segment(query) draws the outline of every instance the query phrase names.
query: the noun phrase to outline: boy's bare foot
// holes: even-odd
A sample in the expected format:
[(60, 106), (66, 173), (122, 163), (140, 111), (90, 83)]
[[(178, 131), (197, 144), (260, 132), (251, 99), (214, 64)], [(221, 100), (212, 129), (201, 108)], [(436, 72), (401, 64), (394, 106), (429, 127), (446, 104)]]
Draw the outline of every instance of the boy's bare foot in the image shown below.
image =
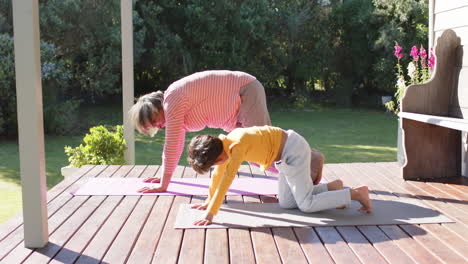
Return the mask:
[(346, 205), (344, 205), (336, 207), (336, 209), (345, 209), (346, 207)]
[(351, 191), (351, 199), (357, 201), (361, 203), (362, 207), (358, 210), (364, 213), (370, 213), (372, 210), (372, 201), (371, 201), (369, 196), (368, 187), (366, 186), (360, 186), (362, 187), (353, 188)]

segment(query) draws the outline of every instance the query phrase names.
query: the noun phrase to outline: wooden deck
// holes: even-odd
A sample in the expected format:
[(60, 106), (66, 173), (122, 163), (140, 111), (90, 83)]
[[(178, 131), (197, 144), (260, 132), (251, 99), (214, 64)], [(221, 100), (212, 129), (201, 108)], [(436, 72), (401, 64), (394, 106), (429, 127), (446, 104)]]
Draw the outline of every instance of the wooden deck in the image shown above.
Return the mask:
[[(159, 166), (84, 166), (78, 173), (62, 182), (48, 192), (48, 203), (50, 242), (46, 247), (38, 250), (31, 250), (24, 247), (21, 215), (16, 216), (0, 227), (0, 263), (159, 263), (295, 263), (458, 263), (468, 263), (468, 186), (466, 178), (450, 179), (443, 183), (427, 183), (402, 180), (397, 163), (353, 163), (349, 164), (329, 164), (325, 166), (324, 177), (328, 180), (342, 178), (347, 186), (369, 185), (373, 198), (394, 199), (401, 196), (419, 199), (458, 222), (447, 224), (364, 226), (298, 228), (209, 229), (175, 230), (173, 226), (179, 204), (200, 202), (204, 197), (176, 196), (91, 196), (73, 196), (69, 194), (89, 177), (150, 177), (159, 173)], [(275, 197), (243, 196), (228, 196), (226, 203), (257, 203), (276, 202)], [(238, 177), (254, 177), (259, 174), (265, 175), (256, 168), (243, 165)], [(179, 166), (174, 177), (203, 177), (187, 167)]]

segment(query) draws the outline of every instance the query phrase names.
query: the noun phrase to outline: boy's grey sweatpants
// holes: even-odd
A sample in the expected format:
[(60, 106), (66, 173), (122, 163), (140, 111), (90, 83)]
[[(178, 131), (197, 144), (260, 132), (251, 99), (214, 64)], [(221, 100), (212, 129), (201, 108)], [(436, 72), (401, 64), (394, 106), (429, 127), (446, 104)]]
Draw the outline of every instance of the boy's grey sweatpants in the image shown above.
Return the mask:
[(288, 137), (283, 150), (280, 161), (275, 163), (275, 165), (279, 172), (278, 195), (279, 205), (283, 208), (298, 208), (304, 212), (314, 212), (339, 207), (337, 206), (347, 205), (351, 202), (349, 189), (333, 191), (328, 191), (327, 184), (319, 184), (314, 186), (310, 174), (310, 160), (311, 156), (310, 147), (307, 141), (299, 134), (292, 130), (287, 130)]

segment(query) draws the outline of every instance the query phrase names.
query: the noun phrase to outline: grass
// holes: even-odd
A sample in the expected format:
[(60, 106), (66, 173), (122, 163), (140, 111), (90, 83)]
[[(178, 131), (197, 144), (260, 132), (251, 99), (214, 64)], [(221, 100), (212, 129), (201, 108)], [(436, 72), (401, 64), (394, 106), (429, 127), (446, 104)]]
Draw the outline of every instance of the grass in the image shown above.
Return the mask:
[[(396, 161), (397, 118), (382, 112), (369, 110), (317, 108), (309, 111), (276, 111), (270, 108), (273, 125), (288, 129), (292, 129), (304, 136), (311, 146), (326, 154), (326, 163), (373, 162)], [(18, 146), (17, 142), (7, 141), (0, 141), (0, 224), (19, 211), (21, 207), (21, 199)], [(79, 136), (46, 136), (45, 141), (47, 185), (49, 189), (64, 179), (60, 174), (60, 168), (69, 164), (63, 149), (65, 145), (76, 146), (81, 143), (84, 132)], [(136, 134), (136, 163), (142, 165), (161, 164), (161, 159), (164, 131), (161, 131), (153, 138)], [(86, 117), (86, 122), (91, 126), (103, 124), (116, 125), (121, 121), (121, 113), (120, 107), (96, 106), (87, 108), (82, 110), (81, 116)], [(195, 134), (206, 133), (217, 135), (224, 132), (218, 129), (206, 129), (200, 132), (187, 133), (186, 144)], [(186, 164), (186, 153), (181, 157), (180, 164)]]

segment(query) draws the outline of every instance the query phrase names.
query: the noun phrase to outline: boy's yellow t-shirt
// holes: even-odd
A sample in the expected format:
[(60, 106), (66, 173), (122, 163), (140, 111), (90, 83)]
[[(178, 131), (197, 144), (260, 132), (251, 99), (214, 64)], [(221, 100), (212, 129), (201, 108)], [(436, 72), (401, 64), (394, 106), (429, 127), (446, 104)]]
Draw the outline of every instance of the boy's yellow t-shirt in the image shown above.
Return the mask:
[(236, 176), (240, 166), (243, 161), (254, 162), (259, 164), (262, 170), (269, 168), (277, 156), (281, 146), (283, 129), (271, 126), (259, 126), (247, 128), (237, 128), (230, 132), (227, 136), (223, 135), (218, 135), (223, 143), (223, 148), (228, 156), (228, 160), (222, 164), (215, 167), (211, 181), (209, 191), (207, 202), (209, 202), (207, 209), (209, 213), (215, 215), (219, 210), (230, 185)]

